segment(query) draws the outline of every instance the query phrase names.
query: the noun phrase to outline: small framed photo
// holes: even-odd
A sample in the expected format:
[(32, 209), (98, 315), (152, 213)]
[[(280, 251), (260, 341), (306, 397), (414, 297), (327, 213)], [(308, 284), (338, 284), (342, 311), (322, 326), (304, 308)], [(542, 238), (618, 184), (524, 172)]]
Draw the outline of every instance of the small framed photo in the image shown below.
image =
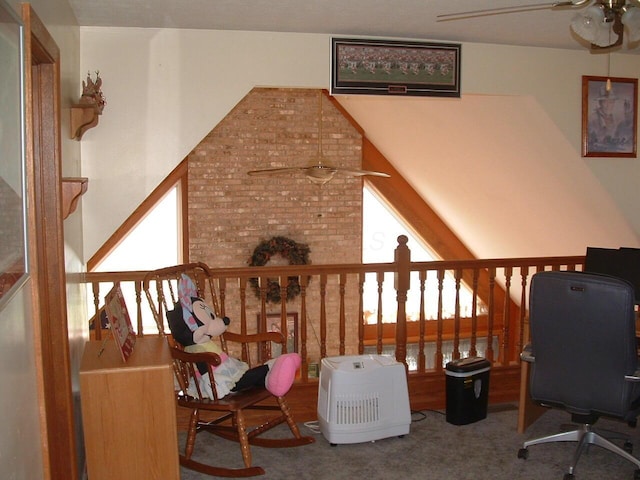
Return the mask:
[(623, 78), (588, 76), (582, 76), (582, 157), (637, 157), (637, 78)]
[(105, 296), (105, 307), (104, 307), (111, 331), (122, 358), (125, 363), (132, 354), (136, 341), (136, 336), (128, 312), (125, 300), (119, 285), (115, 285)]
[[(279, 313), (266, 315), (266, 332), (278, 332), (282, 333), (286, 340), (287, 344), (287, 353), (298, 352), (298, 313), (294, 312), (287, 312), (286, 331), (282, 331), (281, 316)], [(282, 353), (280, 344), (275, 344), (272, 342), (270, 349), (272, 357), (276, 357)], [(261, 315), (257, 314), (258, 332), (262, 331)]]
[(359, 94), (460, 97), (460, 80), (461, 44), (443, 43), (409, 42), (399, 41), (332, 38), (331, 94)]

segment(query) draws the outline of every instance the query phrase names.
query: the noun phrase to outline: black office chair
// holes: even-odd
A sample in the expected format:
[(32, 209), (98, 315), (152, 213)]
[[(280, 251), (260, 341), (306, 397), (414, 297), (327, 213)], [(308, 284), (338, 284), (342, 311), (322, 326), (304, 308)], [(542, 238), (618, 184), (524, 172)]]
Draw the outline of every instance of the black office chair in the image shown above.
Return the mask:
[(533, 400), (543, 405), (564, 409), (572, 415), (572, 421), (581, 425), (576, 429), (524, 442), (517, 456), (527, 459), (530, 446), (543, 443), (574, 441), (578, 443), (573, 462), (564, 476), (565, 480), (573, 479), (576, 465), (581, 454), (590, 445), (597, 445), (625, 458), (636, 465), (633, 479), (640, 480), (640, 460), (630, 454), (633, 445), (627, 441), (622, 448), (597, 433), (592, 426), (601, 415), (619, 419), (634, 425), (640, 410), (640, 377), (635, 336), (634, 287), (626, 281), (615, 277), (577, 272), (558, 272), (538, 272), (532, 279), (529, 303), (530, 329), (530, 343), (520, 357), (531, 364), (530, 393)]

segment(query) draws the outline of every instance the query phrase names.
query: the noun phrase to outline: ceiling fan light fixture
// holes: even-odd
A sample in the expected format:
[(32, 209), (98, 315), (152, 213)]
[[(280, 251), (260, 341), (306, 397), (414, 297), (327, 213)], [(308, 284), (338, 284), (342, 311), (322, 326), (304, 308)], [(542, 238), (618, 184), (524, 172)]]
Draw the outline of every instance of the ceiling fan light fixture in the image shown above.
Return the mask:
[(310, 174), (307, 174), (306, 177), (311, 183), (316, 184), (321, 186), (326, 184), (327, 183), (332, 180), (333, 176), (333, 175), (326, 176), (320, 177), (314, 176)]
[(623, 24), (627, 30), (627, 37), (629, 41), (634, 42), (640, 41), (640, 8), (628, 5), (622, 15), (621, 20)]
[(306, 178), (313, 183), (323, 185), (333, 179), (334, 176), (337, 172), (337, 168), (325, 165), (321, 164), (311, 166), (304, 169)]
[(596, 46), (605, 48), (615, 44), (618, 40), (619, 37), (612, 27), (613, 27), (613, 23), (604, 22), (601, 25), (596, 34), (595, 40), (591, 42)]
[(591, 43), (600, 46), (606, 46), (600, 44), (604, 39), (607, 45), (611, 43), (608, 37), (611, 30), (611, 25), (606, 22), (605, 12), (602, 6), (595, 4), (587, 8), (584, 12), (576, 14), (571, 21), (571, 28), (578, 36)]

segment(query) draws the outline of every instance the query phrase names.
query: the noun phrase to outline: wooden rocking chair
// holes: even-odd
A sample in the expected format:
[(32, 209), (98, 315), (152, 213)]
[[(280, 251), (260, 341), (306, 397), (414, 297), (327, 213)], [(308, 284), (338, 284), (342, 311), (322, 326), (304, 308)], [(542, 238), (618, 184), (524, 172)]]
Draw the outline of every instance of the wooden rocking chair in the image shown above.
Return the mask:
[[(206, 397), (197, 380), (198, 374), (197, 364), (207, 364), (209, 379), (213, 379), (212, 367), (220, 365), (220, 357), (214, 353), (186, 353), (172, 337), (165, 326), (166, 315), (178, 301), (177, 283), (183, 273), (189, 276), (197, 287), (199, 296), (219, 314), (218, 304), (213, 280), (208, 267), (202, 263), (192, 263), (149, 272), (144, 279), (143, 287), (159, 330), (169, 343), (174, 361), (174, 369), (179, 389), (176, 393), (177, 405), (191, 409), (184, 454), (179, 455), (181, 466), (210, 475), (228, 477), (245, 477), (265, 474), (264, 469), (258, 466), (252, 466), (250, 445), (265, 447), (291, 447), (314, 443), (314, 438), (301, 435), (284, 397), (276, 397), (263, 387), (255, 387), (219, 398), (214, 381), (210, 383), (215, 399)], [(197, 433), (206, 431), (226, 439), (239, 442), (245, 468), (227, 468), (199, 462), (192, 458)], [(241, 359), (252, 367), (251, 358), (258, 348), (273, 342), (284, 344), (285, 340), (282, 334), (275, 332), (247, 335), (225, 332), (220, 338), (222, 351), (228, 352), (227, 347), (232, 342), (240, 345)], [(292, 436), (287, 438), (263, 438), (261, 434), (284, 422), (288, 424)], [(248, 427), (245, 415), (246, 411), (260, 411), (260, 425)], [(262, 348), (263, 356), (270, 350)], [(270, 416), (263, 420), (264, 415)]]

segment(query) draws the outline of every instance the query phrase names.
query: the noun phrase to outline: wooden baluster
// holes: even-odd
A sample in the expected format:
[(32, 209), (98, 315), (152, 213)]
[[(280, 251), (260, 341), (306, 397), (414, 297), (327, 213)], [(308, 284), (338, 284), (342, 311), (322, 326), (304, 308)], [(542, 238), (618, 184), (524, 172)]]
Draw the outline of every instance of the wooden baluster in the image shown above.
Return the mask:
[[(267, 319), (266, 296), (267, 286), (265, 285), (268, 280), (264, 277), (259, 277), (258, 282), (259, 282), (260, 304), (260, 311), (257, 329), (258, 333), (267, 332)], [(266, 342), (261, 342), (261, 352), (260, 359), (262, 360), (270, 356), (270, 345)]]
[(300, 277), (300, 286), (301, 290), (300, 295), (300, 307), (301, 311), (300, 320), (300, 330), (299, 334), (300, 338), (300, 354), (302, 359), (301, 374), (302, 381), (308, 381), (308, 361), (307, 338), (307, 307), (306, 303), (307, 297), (307, 287), (309, 278), (306, 274)]
[(425, 291), (426, 287), (427, 271), (423, 270), (419, 271), (420, 293), (419, 330), (417, 369), (418, 373), (424, 373), (426, 366), (426, 359), (424, 351), (425, 347), (425, 341), (426, 315), (425, 311), (426, 307), (425, 302)]
[[(248, 332), (247, 303), (247, 288), (248, 278), (243, 276), (238, 278), (239, 299), (240, 317), (240, 333), (245, 336)], [(221, 300), (224, 307), (225, 303), (222, 294), (223, 288), (226, 292), (226, 278), (221, 278), (219, 281), (221, 296)]]
[(504, 267), (505, 283), (505, 291), (503, 313), (502, 345), (499, 354), (502, 364), (505, 365), (509, 362), (510, 347), (509, 349), (510, 340), (509, 342), (511, 315), (511, 281), (513, 272), (511, 267)]
[(144, 336), (143, 328), (143, 324), (141, 303), (142, 297), (141, 298), (142, 285), (142, 281), (135, 281), (134, 283), (136, 306), (136, 314), (137, 332), (137, 336)]
[[(239, 305), (238, 306), (239, 310), (240, 334), (244, 335), (254, 332), (253, 328), (249, 331), (249, 321), (247, 310), (247, 287), (250, 281), (249, 277), (243, 276), (239, 276), (237, 279)], [(257, 362), (262, 362), (270, 356), (270, 350), (265, 341), (252, 346), (253, 351), (250, 353), (247, 349), (247, 357), (251, 354), (255, 355)], [(226, 311), (226, 293), (227, 277), (220, 277), (218, 280), (222, 311)], [(260, 331), (261, 314), (258, 314), (255, 328), (255, 332)]]
[(383, 303), (382, 299), (384, 282), (384, 272), (377, 272), (376, 278), (377, 278), (378, 293), (377, 302), (377, 323), (376, 321), (377, 329), (377, 354), (382, 354), (383, 348)]
[(216, 313), (222, 316), (226, 316), (226, 303), (227, 281), (226, 277), (222, 277), (218, 279), (218, 291), (220, 298), (220, 305), (218, 305), (217, 297), (213, 283), (210, 284), (210, 292), (212, 299), (212, 307)]
[(321, 358), (327, 357), (326, 344), (327, 327), (326, 324), (326, 296), (327, 276), (324, 272), (320, 276), (320, 344)]
[(361, 355), (364, 353), (364, 324), (365, 320), (364, 315), (364, 286), (366, 274), (362, 272), (359, 275), (358, 283), (359, 301), (358, 316), (359, 320), (358, 331), (358, 354)]
[(262, 328), (261, 332), (266, 332), (267, 304), (266, 297), (267, 299), (268, 283), (268, 277), (259, 277), (260, 304), (260, 308), (262, 321)]
[(102, 340), (102, 324), (102, 320), (100, 314), (100, 286), (99, 282), (92, 282), (92, 290), (94, 302), (95, 315), (94, 316), (94, 331), (96, 340)]
[(437, 270), (438, 290), (437, 321), (437, 335), (436, 342), (435, 365), (436, 371), (441, 371), (443, 367), (443, 342), (443, 285), (445, 276), (445, 272), (442, 268)]
[(477, 303), (478, 293), (479, 275), (479, 271), (476, 267), (473, 272), (472, 289), (472, 325), (470, 350), (469, 355), (473, 357), (478, 355), (477, 348)]
[(216, 294), (216, 290), (215, 285), (216, 279), (212, 277), (209, 277), (206, 282), (211, 299), (211, 306), (214, 312), (223, 316), (222, 313), (224, 310), (224, 301), (226, 289), (226, 279), (224, 278), (218, 279), (218, 290), (222, 304), (222, 311), (220, 306), (218, 303), (218, 297)]
[(495, 311), (495, 307), (494, 303), (496, 268), (491, 266), (488, 270), (489, 272), (489, 283), (488, 306), (488, 324), (486, 342), (487, 342), (485, 354), (485, 358), (491, 362), (494, 362), (493, 339), (493, 330)]
[[(156, 289), (158, 310), (157, 315), (156, 322), (158, 331), (165, 331), (164, 322), (164, 310), (166, 310), (165, 306), (166, 304), (164, 291), (163, 286), (163, 282), (157, 281), (156, 284)], [(169, 286), (171, 289), (171, 285), (169, 282)]]
[(345, 294), (346, 288), (345, 288), (347, 277), (345, 273), (341, 273), (339, 277), (339, 349), (340, 355), (345, 355), (345, 338), (346, 334), (345, 313)]
[(288, 344), (287, 340), (290, 333), (288, 329), (287, 314), (287, 298), (288, 294), (289, 278), (286, 274), (280, 277), (280, 287), (281, 301), (280, 303), (281, 307), (280, 311), (281, 321), (280, 330), (285, 337), (285, 343), (282, 348), (282, 353), (292, 353), (288, 351)]
[(401, 234), (398, 238), (398, 245), (396, 248), (394, 258), (396, 266), (396, 281), (395, 283), (397, 303), (396, 328), (396, 360), (404, 365), (407, 370), (406, 356), (407, 340), (407, 328), (406, 309), (407, 293), (410, 288), (410, 278), (411, 256), (409, 248), (407, 247), (408, 237)]
[(454, 359), (460, 359), (461, 356), (460, 349), (460, 293), (462, 270), (460, 269), (456, 269), (454, 274), (455, 282), (455, 294), (454, 317), (454, 341), (452, 357)]
[(529, 268), (528, 266), (523, 266), (520, 268), (521, 274), (521, 295), (520, 304), (519, 327), (519, 338), (516, 352), (521, 352), (524, 347), (525, 325), (525, 321), (528, 313), (527, 296), (527, 291)]

